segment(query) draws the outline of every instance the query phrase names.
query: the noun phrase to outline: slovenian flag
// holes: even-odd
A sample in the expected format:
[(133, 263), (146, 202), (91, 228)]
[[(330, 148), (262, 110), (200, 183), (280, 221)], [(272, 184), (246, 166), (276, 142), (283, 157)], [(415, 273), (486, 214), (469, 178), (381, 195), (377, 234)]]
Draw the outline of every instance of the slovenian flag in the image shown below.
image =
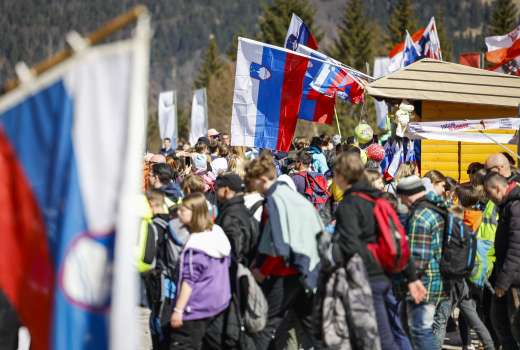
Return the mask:
[(403, 59), (402, 66), (405, 67), (417, 61), (421, 58), (421, 55), (417, 46), (413, 41), (410, 35), (407, 30), (405, 40), (405, 45), (403, 55)]
[(316, 40), (310, 31), (310, 30), (305, 24), (302, 19), (293, 13), (286, 37), (284, 47), (291, 50), (296, 51), (299, 44), (304, 45), (312, 49), (316, 50), (318, 49), (318, 45)]
[(141, 38), (87, 49), (0, 98), (0, 200), (2, 207), (0, 218), (0, 285), (31, 335), (31, 349), (108, 349), (110, 345), (116, 348), (133, 349), (138, 341), (134, 310), (137, 297), (137, 282), (135, 270), (132, 265), (133, 243), (137, 240), (138, 216), (130, 214), (139, 191), (140, 165), (144, 144), (148, 44), (148, 39)]
[(311, 84), (312, 89), (326, 96), (335, 97), (337, 96), (344, 100), (349, 100), (355, 104), (362, 102), (364, 90), (357, 80), (353, 78), (348, 70), (333, 63), (324, 63), (317, 75)]
[(290, 50), (239, 37), (232, 113), (231, 130), (231, 144), (235, 145), (288, 151), (291, 145), (297, 122), (299, 109), (302, 97), (303, 81), (311, 58)]
[(330, 96), (319, 92), (312, 88), (312, 84), (314, 80), (319, 73), (325, 62), (337, 62), (326, 55), (303, 45), (298, 45), (297, 51), (303, 54), (319, 60), (321, 61), (309, 61), (308, 67), (303, 82), (303, 94), (300, 105), (298, 116), (299, 119), (326, 124), (332, 124), (336, 99), (335, 96)]

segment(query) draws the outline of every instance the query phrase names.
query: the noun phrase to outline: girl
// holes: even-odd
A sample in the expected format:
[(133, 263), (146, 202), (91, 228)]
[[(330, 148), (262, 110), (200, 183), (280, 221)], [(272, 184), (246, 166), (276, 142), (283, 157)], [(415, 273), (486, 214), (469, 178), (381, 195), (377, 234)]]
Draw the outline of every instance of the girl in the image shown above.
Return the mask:
[(171, 319), (171, 325), (173, 329), (171, 336), (171, 349), (201, 349), (203, 340), (209, 321), (215, 316), (227, 309), (231, 297), (229, 280), (230, 253), (231, 247), (229, 241), (220, 227), (212, 223), (204, 195), (200, 193), (193, 193), (184, 198), (183, 202), (178, 211), (180, 221), (188, 228), (190, 235), (181, 254), (179, 280), (180, 289), (177, 295), (177, 301)]

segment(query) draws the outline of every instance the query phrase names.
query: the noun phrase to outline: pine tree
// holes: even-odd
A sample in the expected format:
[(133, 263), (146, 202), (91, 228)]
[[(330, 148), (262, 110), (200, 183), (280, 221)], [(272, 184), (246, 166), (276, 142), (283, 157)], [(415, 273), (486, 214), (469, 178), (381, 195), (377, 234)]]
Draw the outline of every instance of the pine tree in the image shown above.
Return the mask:
[(314, 10), (310, 5), (308, 0), (274, 0), (272, 5), (264, 7), (263, 13), (259, 20), (259, 25), (260, 31), (258, 35), (258, 39), (263, 42), (279, 46), (283, 46), (287, 32), (291, 19), (293, 13), (300, 17), (309, 28), (317, 40), (319, 40), (319, 35), (314, 27)]
[(517, 16), (518, 10), (516, 4), (511, 0), (496, 0), (492, 3), (491, 8), (492, 12), (490, 22), (488, 28), (488, 35), (504, 35), (512, 31), (516, 27), (518, 18)]
[(203, 61), (197, 77), (194, 84), (195, 88), (199, 89), (200, 88), (207, 87), (211, 76), (217, 74), (222, 65), (221, 59), (220, 59), (218, 46), (215, 37), (212, 35), (210, 35), (208, 47), (205, 53)]
[(389, 50), (396, 44), (404, 40), (405, 34), (407, 30), (412, 34), (415, 32), (416, 28), (415, 16), (414, 12), (413, 7), (410, 0), (398, 0), (391, 13), (388, 25), (388, 29), (389, 37), (388, 44)]
[(372, 34), (372, 28), (370, 22), (364, 13), (362, 0), (348, 0), (346, 5), (345, 12), (342, 22), (339, 27), (338, 32), (338, 37), (331, 51), (331, 55), (338, 60), (350, 66), (359, 70), (365, 71), (366, 62), (372, 62), (373, 57)]
[(227, 56), (229, 60), (234, 61), (232, 62), (236, 61), (236, 58), (238, 46), (238, 37), (242, 37), (245, 36), (245, 32), (243, 28), (240, 28), (238, 32), (235, 34), (233, 36), (231, 44), (228, 49), (226, 53)]
[(446, 29), (444, 18), (444, 12), (440, 5), (437, 9), (435, 18), (438, 35), (441, 46), (442, 57), (444, 61), (451, 61), (452, 55), (452, 44), (451, 40), (447, 34)]

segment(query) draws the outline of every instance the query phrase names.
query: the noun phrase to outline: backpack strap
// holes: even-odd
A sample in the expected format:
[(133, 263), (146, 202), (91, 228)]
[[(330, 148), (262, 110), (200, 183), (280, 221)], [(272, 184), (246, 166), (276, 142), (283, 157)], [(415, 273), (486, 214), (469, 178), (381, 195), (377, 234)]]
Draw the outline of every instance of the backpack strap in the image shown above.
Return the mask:
[(167, 229), (168, 225), (168, 222), (167, 222), (163, 219), (159, 217), (155, 217), (154, 219), (153, 217), (153, 223), (154, 223), (160, 226), (161, 228), (166, 229)]
[(359, 192), (353, 192), (352, 195), (354, 195), (358, 197), (368, 201), (372, 203), (375, 203), (375, 199), (365, 193)]
[(250, 215), (253, 216), (254, 216), (257, 210), (262, 206), (263, 206), (264, 201), (263, 199), (254, 203), (249, 210)]

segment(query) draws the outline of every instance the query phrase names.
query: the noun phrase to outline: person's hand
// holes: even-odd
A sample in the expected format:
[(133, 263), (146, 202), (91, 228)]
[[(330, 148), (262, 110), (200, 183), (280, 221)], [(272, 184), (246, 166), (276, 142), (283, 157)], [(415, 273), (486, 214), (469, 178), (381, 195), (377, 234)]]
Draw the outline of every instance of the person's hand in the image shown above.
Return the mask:
[(180, 313), (176, 311), (175, 310), (172, 314), (170, 322), (172, 328), (180, 328), (183, 324), (182, 317), (182, 313)]
[(408, 285), (408, 289), (411, 297), (413, 301), (417, 304), (418, 304), (424, 300), (428, 291), (426, 289), (420, 280), (415, 280), (417, 281), (411, 282)]
[(503, 289), (499, 287), (496, 287), (495, 290), (495, 294), (498, 298), (502, 298), (504, 296), (506, 291)]

